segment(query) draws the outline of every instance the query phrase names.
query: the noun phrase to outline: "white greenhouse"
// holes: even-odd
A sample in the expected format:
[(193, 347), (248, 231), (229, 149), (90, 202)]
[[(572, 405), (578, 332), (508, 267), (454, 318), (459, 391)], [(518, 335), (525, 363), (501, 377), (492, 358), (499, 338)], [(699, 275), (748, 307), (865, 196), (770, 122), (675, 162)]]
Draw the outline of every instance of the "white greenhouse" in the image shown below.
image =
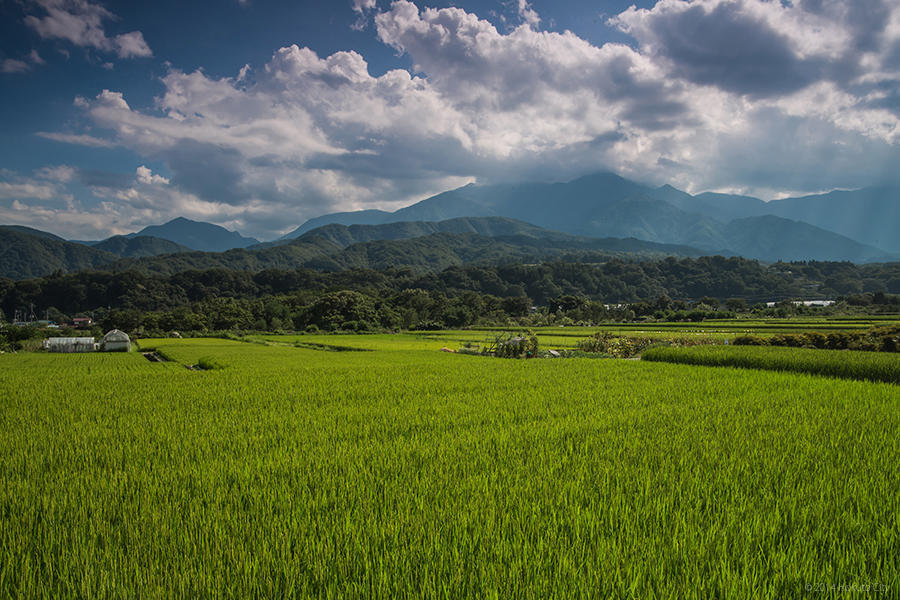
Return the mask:
[(43, 342), (42, 347), (49, 352), (68, 353), (74, 353), (93, 352), (98, 349), (93, 337), (52, 337), (47, 339)]
[(125, 333), (117, 329), (115, 329), (108, 332), (102, 339), (100, 345), (103, 352), (113, 352), (117, 351), (124, 352), (128, 352), (131, 348), (131, 344), (129, 336)]

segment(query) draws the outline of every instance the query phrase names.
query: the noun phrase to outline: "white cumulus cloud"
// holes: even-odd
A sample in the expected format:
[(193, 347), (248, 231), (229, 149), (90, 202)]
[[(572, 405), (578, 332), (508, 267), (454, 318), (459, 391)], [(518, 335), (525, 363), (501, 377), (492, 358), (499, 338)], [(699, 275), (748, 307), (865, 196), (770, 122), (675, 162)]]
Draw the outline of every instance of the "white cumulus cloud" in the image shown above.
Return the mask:
[(170, 182), (167, 178), (153, 173), (148, 167), (141, 165), (136, 170), (137, 182), (147, 185), (166, 185)]
[[(750, 0), (662, 0), (650, 9), (630, 8), (610, 21), (635, 39), (634, 47), (616, 43), (595, 45), (571, 32), (538, 31), (538, 16), (528, 2), (518, 2), (523, 24), (505, 33), (484, 18), (460, 8), (422, 8), (407, 0), (396, 0), (380, 13), (371, 1), (351, 4), (361, 14), (372, 10), (379, 40), (408, 57), (414, 66), (373, 75), (364, 56), (350, 49), (325, 56), (296, 44), (277, 49), (266, 64), (224, 78), (173, 69), (161, 79), (164, 90), (150, 110), (131, 106), (122, 91), (104, 90), (92, 99), (76, 99), (94, 126), (108, 132), (109, 141), (166, 166), (168, 185), (142, 165), (128, 185), (94, 187), (106, 202), (116, 203), (121, 218), (190, 216), (218, 221), (259, 237), (274, 236), (326, 211), (395, 207), (473, 180), (563, 179), (606, 168), (648, 183), (671, 183), (689, 191), (728, 188), (768, 196), (786, 189), (817, 191), (827, 187), (857, 187), (885, 179), (897, 163), (900, 108), (900, 13), (894, 3), (864, 0), (878, 21), (821, 1), (785, 3)], [(99, 136), (47, 133), (45, 137), (86, 145)]]
[(352, 7), (355, 12), (361, 13), (373, 10), (376, 6), (376, 0), (352, 0)]
[(139, 31), (134, 31), (129, 33), (118, 35), (112, 40), (119, 58), (144, 57), (148, 57), (152, 56), (152, 52), (144, 39), (143, 34)]
[(153, 55), (140, 30), (110, 37), (105, 32), (104, 21), (115, 20), (115, 15), (101, 5), (87, 0), (34, 0), (33, 4), (39, 8), (38, 14), (30, 14), (25, 17), (25, 23), (43, 38), (65, 40), (77, 46), (92, 48), (106, 52), (116, 52), (120, 58), (148, 57)]
[(537, 12), (533, 8), (530, 2), (526, 0), (518, 0), (518, 16), (527, 24), (535, 28), (539, 26), (541, 20)]
[(0, 72), (5, 73), (21, 73), (30, 70), (30, 65), (24, 61), (13, 59), (4, 59), (0, 65)]

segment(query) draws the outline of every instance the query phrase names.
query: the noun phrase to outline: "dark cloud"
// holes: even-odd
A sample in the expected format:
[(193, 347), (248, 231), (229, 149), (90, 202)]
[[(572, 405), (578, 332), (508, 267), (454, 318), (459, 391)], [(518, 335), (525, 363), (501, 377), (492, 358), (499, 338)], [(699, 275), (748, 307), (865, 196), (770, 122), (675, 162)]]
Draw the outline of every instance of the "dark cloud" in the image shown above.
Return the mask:
[(894, 70), (900, 70), (900, 40), (896, 40), (889, 47), (884, 59), (884, 64), (886, 68)]
[(243, 174), (245, 167), (245, 162), (240, 152), (233, 148), (223, 147), (190, 139), (181, 139), (167, 152), (165, 159), (173, 175), (171, 181), (176, 187), (210, 201), (238, 205), (250, 198), (243, 185)]
[(851, 33), (855, 50), (862, 52), (870, 52), (878, 49), (883, 39), (883, 35), (890, 19), (890, 9), (884, 0), (799, 0), (797, 7), (810, 13), (825, 17), (843, 23)]
[(689, 115), (691, 110), (684, 102), (657, 97), (651, 97), (644, 99), (637, 99), (629, 104), (623, 115), (631, 124), (648, 132), (668, 130), (674, 130), (691, 125), (694, 121)]
[(780, 95), (796, 91), (821, 78), (824, 65), (820, 60), (802, 60), (796, 55), (788, 39), (764, 22), (748, 17), (737, 3), (718, 4), (710, 13), (701, 5), (695, 5), (685, 10), (654, 20), (653, 31), (658, 54), (672, 61), (676, 74), (695, 83), (715, 86), (735, 93), (758, 97)]

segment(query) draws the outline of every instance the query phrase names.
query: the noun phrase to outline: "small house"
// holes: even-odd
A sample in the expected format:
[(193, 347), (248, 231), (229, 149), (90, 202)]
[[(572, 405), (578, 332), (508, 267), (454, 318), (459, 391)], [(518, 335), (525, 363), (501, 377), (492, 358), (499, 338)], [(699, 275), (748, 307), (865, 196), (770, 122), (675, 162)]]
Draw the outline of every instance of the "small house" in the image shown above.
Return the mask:
[(72, 320), (72, 324), (74, 328), (79, 329), (90, 328), (93, 324), (92, 318), (88, 317), (77, 317)]
[(100, 343), (102, 351), (107, 352), (113, 352), (118, 351), (123, 352), (127, 352), (131, 350), (131, 344), (129, 336), (125, 333), (117, 329), (115, 329), (108, 332), (102, 339)]
[(49, 352), (66, 353), (76, 353), (93, 352), (98, 349), (93, 337), (52, 337), (45, 340), (42, 345), (42, 348)]

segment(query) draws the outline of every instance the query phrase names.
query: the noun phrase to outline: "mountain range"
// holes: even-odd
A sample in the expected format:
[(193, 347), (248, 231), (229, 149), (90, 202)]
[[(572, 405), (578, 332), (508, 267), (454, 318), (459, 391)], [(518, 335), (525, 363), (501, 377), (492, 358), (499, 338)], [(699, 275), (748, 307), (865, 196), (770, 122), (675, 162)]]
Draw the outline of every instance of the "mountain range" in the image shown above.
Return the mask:
[(614, 256), (697, 256), (705, 254), (737, 255), (772, 262), (779, 260), (840, 260), (871, 262), (899, 260), (900, 241), (900, 188), (870, 188), (765, 202), (753, 197), (711, 193), (692, 195), (670, 186), (649, 187), (609, 173), (597, 173), (565, 183), (533, 183), (463, 186), (393, 212), (373, 210), (329, 214), (311, 219), (284, 237), (264, 243), (216, 225), (180, 218), (130, 234), (95, 242), (69, 242), (54, 234), (20, 226), (0, 226), (0, 277), (24, 278), (80, 269), (135, 270), (168, 274), (190, 269), (223, 268), (256, 271), (268, 268), (312, 268), (326, 270), (361, 268), (410, 267), (419, 270), (436, 270), (459, 264), (493, 264), (550, 260), (595, 261)]
[[(869, 248), (856, 248), (856, 256), (846, 255), (845, 260), (866, 261), (883, 259), (900, 250), (900, 188), (878, 187), (852, 191), (835, 191), (823, 194), (765, 202), (757, 198), (728, 194), (704, 193), (694, 196), (668, 185), (653, 188), (610, 173), (596, 173), (565, 183), (500, 184), (480, 186), (472, 184), (442, 193), (393, 212), (371, 210), (328, 214), (311, 219), (281, 239), (292, 239), (325, 224), (376, 224), (405, 221), (437, 221), (466, 216), (505, 216), (571, 234), (595, 237), (634, 237), (648, 241), (691, 245), (712, 252), (730, 248), (737, 250), (724, 227), (734, 220), (771, 215), (808, 224), (843, 236)], [(786, 256), (771, 252), (753, 256), (765, 260), (814, 258), (823, 248), (810, 247)], [(754, 226), (754, 221), (743, 221), (743, 225)]]

